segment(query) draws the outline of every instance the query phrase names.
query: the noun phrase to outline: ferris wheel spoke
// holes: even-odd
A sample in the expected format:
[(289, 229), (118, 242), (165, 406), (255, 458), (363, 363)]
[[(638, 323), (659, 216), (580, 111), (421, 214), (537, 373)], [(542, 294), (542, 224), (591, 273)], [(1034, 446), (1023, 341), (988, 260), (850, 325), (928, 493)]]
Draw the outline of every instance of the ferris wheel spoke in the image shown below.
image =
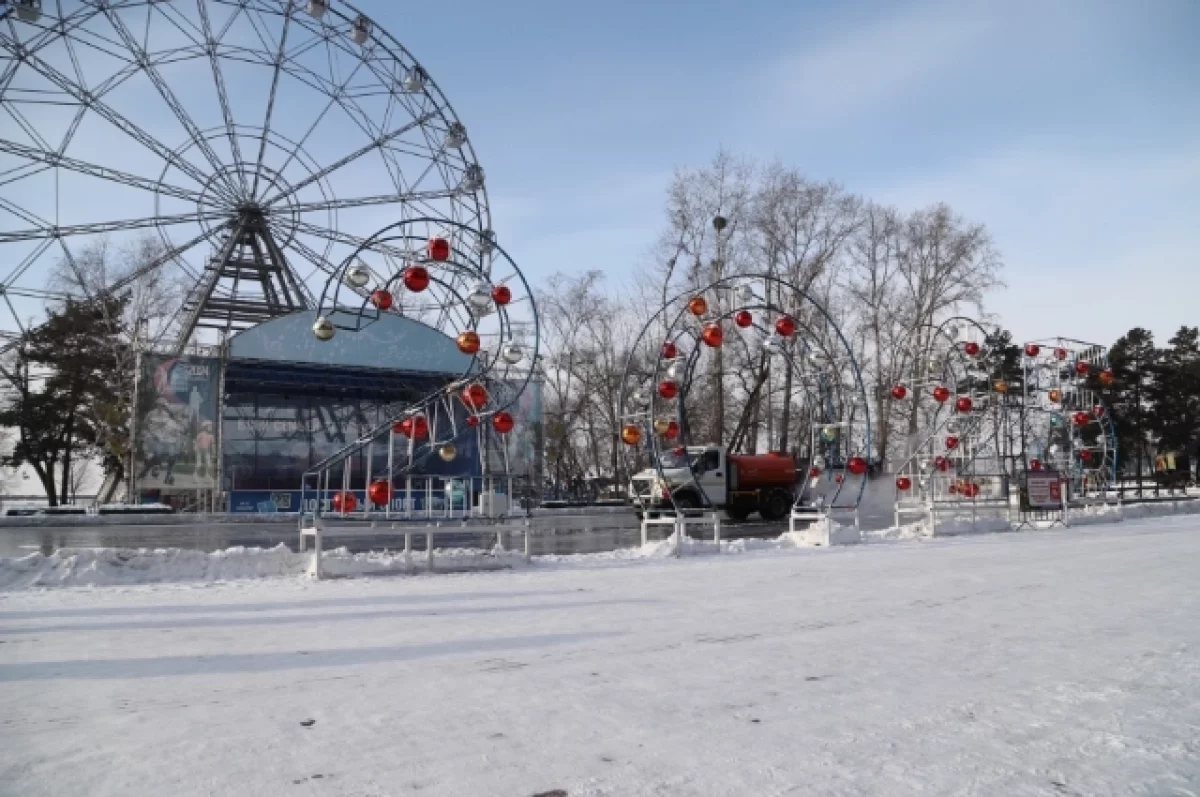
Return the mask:
[(52, 239), (46, 239), (43, 240), (15, 266), (6, 279), (0, 285), (0, 289), (7, 291), (13, 291), (12, 283), (19, 279), (41, 256), (52, 245)]
[[(214, 38), (205, 0), (196, 0), (214, 82), (231, 149), (243, 192), (249, 192), (243, 165), (243, 160), (222, 71), (217, 53), (217, 46), (220, 40)], [(234, 17), (240, 12), (234, 11)]]
[(79, 173), (153, 192), (161, 193), (199, 204), (209, 204), (199, 192), (167, 184), (121, 171), (61, 155), (52, 151), (44, 151), (5, 139), (0, 139), (0, 152), (21, 157), (33, 162), (41, 163)]
[[(283, 173), (303, 148), (309, 138), (332, 108), (336, 106), (344, 107), (339, 100), (339, 96), (349, 84), (357, 70), (356, 69), (344, 84), (335, 87), (333, 91), (329, 91), (322, 85), (309, 83), (296, 72), (288, 72), (294, 79), (309, 86), (315, 90), (325, 93), (330, 97), (328, 101), (297, 143), (281, 167), (277, 171)], [(319, 82), (320, 78), (310, 71), (310, 72)]]
[(41, 226), (30, 229), (0, 232), (0, 244), (26, 240), (35, 240), (46, 237), (52, 238), (79, 235), (90, 235), (206, 221), (213, 222), (229, 219), (227, 213), (189, 213), (185, 214), (151, 217), (85, 224), (58, 226), (43, 222)]
[(207, 139), (185, 110), (157, 69), (149, 55), (141, 46), (117, 14), (106, 6), (104, 12), (110, 23), (140, 64), (142, 69), (176, 118), (192, 138), (193, 142), (205, 157), (214, 171), (214, 177), (218, 177), (232, 193), (236, 194), (236, 188), (230, 184), (225, 176), (224, 164), (212, 148)]
[(286, 206), (287, 211), (304, 213), (345, 208), (352, 208), (386, 204), (416, 204), (438, 199), (442, 199), (456, 196), (461, 192), (457, 189), (446, 189), (404, 194), (390, 194), (342, 199), (333, 199), (317, 202), (295, 204)]
[(36, 56), (28, 56), (24, 62), (96, 113), (172, 165), (189, 176), (202, 186), (209, 182), (208, 178), (195, 166), (183, 159), (141, 128), (103, 102), (94, 94), (84, 91), (73, 83), (63, 74)]
[(251, 196), (257, 196), (259, 181), (267, 149), (268, 139), (267, 133), (270, 130), (278, 91), (280, 77), (282, 72), (283, 56), (285, 50), (292, 17), (290, 10), (291, 2), (289, 0), (288, 8), (283, 17), (283, 24), (278, 47), (275, 53), (271, 84), (261, 133)]
[(279, 193), (264, 202), (264, 206), (269, 207), (284, 199), (295, 194), (304, 188), (324, 178), (373, 150), (381, 147), (388, 142), (428, 122), (435, 114), (429, 113), (412, 121), (408, 124), (379, 137), (360, 148), (291, 186), (288, 190)]
[[(366, 238), (323, 227), (302, 221), (288, 221), (289, 225), (295, 228), (297, 232), (302, 232), (315, 238), (343, 244), (356, 248), (364, 246), (368, 243)], [(412, 257), (413, 253), (387, 244), (372, 243), (369, 248), (389, 255), (406, 260)], [(335, 267), (330, 264), (327, 269), (331, 274)]]

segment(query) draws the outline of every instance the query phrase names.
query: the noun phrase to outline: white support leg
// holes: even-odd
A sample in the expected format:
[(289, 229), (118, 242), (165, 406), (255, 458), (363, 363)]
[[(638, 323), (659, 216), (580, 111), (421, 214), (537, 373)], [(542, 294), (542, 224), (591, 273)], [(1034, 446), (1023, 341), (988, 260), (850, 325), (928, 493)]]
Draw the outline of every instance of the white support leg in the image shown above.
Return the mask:
[(432, 530), (426, 532), (427, 560), (427, 568), (429, 572), (433, 572), (434, 568), (434, 535)]

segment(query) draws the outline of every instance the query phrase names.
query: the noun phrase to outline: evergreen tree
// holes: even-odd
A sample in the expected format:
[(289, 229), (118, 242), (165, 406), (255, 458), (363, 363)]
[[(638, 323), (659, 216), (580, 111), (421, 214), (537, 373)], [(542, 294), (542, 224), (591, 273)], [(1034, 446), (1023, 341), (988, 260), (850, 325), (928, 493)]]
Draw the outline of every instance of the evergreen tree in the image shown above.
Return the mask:
[(125, 425), (129, 400), (122, 373), (115, 373), (113, 354), (127, 338), (121, 321), (125, 298), (108, 297), (81, 302), (69, 301), (51, 311), (45, 323), (29, 332), (4, 368), (9, 385), (0, 405), (0, 426), (15, 429), (18, 437), (4, 464), (14, 467), (30, 465), (42, 485), (51, 507), (68, 501), (73, 463), (79, 455), (92, 452), (104, 445), (113, 425)]
[(1200, 328), (1183, 326), (1168, 342), (1169, 348), (1159, 350), (1152, 383), (1148, 391), (1151, 404), (1150, 427), (1158, 439), (1159, 450), (1192, 454), (1200, 440)]
[(1109, 363), (1114, 376), (1113, 384), (1107, 386), (1097, 385), (1111, 414), (1117, 439), (1118, 459), (1124, 472), (1135, 475), (1140, 483), (1150, 451), (1150, 436), (1152, 431), (1150, 399), (1158, 356), (1151, 331), (1135, 327), (1119, 339), (1109, 351)]

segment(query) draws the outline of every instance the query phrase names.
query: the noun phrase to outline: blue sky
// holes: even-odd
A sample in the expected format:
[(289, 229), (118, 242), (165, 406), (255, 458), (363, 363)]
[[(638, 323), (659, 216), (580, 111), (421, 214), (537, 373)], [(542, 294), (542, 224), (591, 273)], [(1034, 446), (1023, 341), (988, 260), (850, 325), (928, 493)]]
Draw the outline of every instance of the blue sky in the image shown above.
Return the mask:
[(783, 161), (869, 197), (909, 210), (942, 199), (971, 219), (988, 224), (1005, 259), (1007, 289), (990, 297), (990, 308), (1021, 338), (1062, 334), (1108, 344), (1132, 325), (1147, 326), (1164, 340), (1179, 324), (1200, 324), (1200, 4), (1193, 0), (994, 2), (694, 2), (686, 4), (529, 2), (472, 0), (385, 3), (362, 0), (360, 6), (409, 47), (450, 97), (486, 169), (497, 232), (528, 273), (536, 277), (560, 270), (603, 268), (617, 283), (635, 271), (660, 228), (664, 190), (674, 168), (706, 163), (720, 147), (754, 159)]

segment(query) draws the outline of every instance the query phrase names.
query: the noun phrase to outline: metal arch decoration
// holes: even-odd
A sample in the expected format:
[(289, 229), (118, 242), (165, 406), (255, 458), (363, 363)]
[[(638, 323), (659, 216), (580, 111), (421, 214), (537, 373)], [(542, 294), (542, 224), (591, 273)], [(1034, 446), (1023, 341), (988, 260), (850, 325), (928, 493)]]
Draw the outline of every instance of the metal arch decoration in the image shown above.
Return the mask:
[[(175, 268), (192, 281), (179, 323), (153, 343), (181, 350), (196, 329), (231, 332), (277, 315), (314, 306), (314, 286), (374, 229), (371, 210), (378, 208), (404, 219), (427, 217), (489, 233), (491, 221), (484, 174), (465, 126), (426, 69), (398, 40), (351, 3), (322, 0), (198, 0), (189, 3), (131, 0), (119, 3), (14, 1), (0, 5), (0, 50), (13, 64), (0, 75), (0, 106), (17, 124), (0, 136), (0, 153), (11, 167), (0, 191), (0, 252), (12, 268), (0, 276), (3, 348), (15, 347), (43, 302), (75, 297), (47, 280), (52, 266), (60, 260), (74, 269), (84, 248), (103, 236), (154, 230), (162, 249), (126, 275), (84, 289), (104, 296), (131, 287), (147, 275)], [(67, 109), (63, 116), (31, 112), (49, 103)], [(110, 137), (106, 146), (96, 145), (97, 125)], [(111, 146), (113, 136), (128, 146)]]
[[(344, 462), (386, 436), (389, 456), (386, 471), (374, 474), (390, 488), (396, 477), (409, 474), (433, 453), (452, 461), (464, 434), (474, 434), (481, 444), (490, 427), (503, 438), (513, 429), (512, 409), (533, 378), (540, 345), (540, 329), (534, 295), (522, 272), (490, 232), (482, 234), (470, 226), (441, 221), (437, 236), (426, 238), (422, 232), (431, 219), (416, 219), (392, 224), (368, 238), (331, 273), (320, 295), (312, 333), (321, 341), (342, 333), (350, 335), (390, 313), (417, 319), (436, 318), (445, 335), (455, 336), (466, 358), (462, 372), (425, 396), (385, 408), (385, 419), (339, 451), (312, 466), (304, 475), (305, 492), (314, 478), (317, 491), (327, 490), (331, 472), (341, 466), (344, 480), (350, 474)], [(501, 473), (493, 472), (480, 444), (484, 479), (507, 478), (509, 463), (507, 446), (502, 447)], [(406, 289), (403, 277), (414, 267), (426, 271), (418, 290)], [(392, 458), (397, 434), (406, 438), (405, 455), (399, 462)], [(469, 412), (465, 425), (456, 421), (456, 408), (461, 403)], [(383, 307), (377, 299), (381, 290), (394, 298)], [(506, 275), (501, 280), (491, 277), (498, 269)], [(470, 334), (472, 345), (464, 346), (463, 336)]]
[[(682, 292), (667, 300), (644, 324), (625, 363), (617, 407), (626, 449), (621, 461), (630, 490), (639, 451), (645, 452), (660, 481), (666, 483), (663, 462), (667, 447), (654, 426), (674, 422), (671, 451), (683, 450), (684, 461), (690, 468), (692, 431), (686, 407), (699, 360), (706, 347), (706, 332), (719, 328), (723, 346), (726, 324), (732, 319), (736, 330), (755, 336), (767, 357), (783, 357), (794, 374), (793, 389), (803, 393), (819, 421), (811, 426), (812, 453), (833, 464), (817, 478), (805, 478), (789, 502), (793, 518), (814, 519), (806, 511), (816, 499), (822, 510), (855, 511), (866, 489), (866, 461), (871, 446), (871, 428), (865, 384), (851, 346), (827, 309), (806, 291), (772, 274), (745, 274), (718, 279), (698, 289)], [(663, 497), (663, 510), (679, 516), (691, 509), (678, 501), (683, 489), (669, 489)], [(679, 392), (665, 400), (656, 387), (668, 371)], [(704, 509), (715, 508), (693, 471), (689, 488), (700, 496)], [(797, 339), (796, 349), (782, 344), (777, 322), (791, 323), (788, 336)], [(815, 487), (821, 477), (829, 488), (819, 495)], [(851, 472), (851, 459), (865, 464), (858, 473)], [(837, 431), (825, 438), (817, 432), (828, 429)]]
[(1102, 398), (1100, 387), (1113, 381), (1106, 347), (1065, 337), (1026, 341), (1023, 347), (1024, 401), (1021, 429), (1027, 470), (1036, 459), (1038, 468), (1053, 469), (1062, 474), (1068, 485), (1069, 500), (1106, 500), (1117, 482), (1118, 446), (1113, 420)]
[(986, 501), (1007, 503), (1009, 481), (1013, 474), (1013, 455), (1002, 450), (1004, 439), (1002, 431), (1011, 425), (1007, 383), (988, 374), (977, 365), (993, 354), (986, 345), (991, 333), (975, 319), (957, 314), (937, 324), (922, 323), (914, 326), (909, 336), (927, 335), (920, 364), (930, 366), (924, 374), (914, 372), (909, 379), (915, 401), (924, 401), (933, 411), (925, 413), (926, 429), (896, 471), (894, 486), (894, 510), (896, 526), (907, 513), (918, 512), (932, 516), (937, 505), (970, 503), (973, 508)]

